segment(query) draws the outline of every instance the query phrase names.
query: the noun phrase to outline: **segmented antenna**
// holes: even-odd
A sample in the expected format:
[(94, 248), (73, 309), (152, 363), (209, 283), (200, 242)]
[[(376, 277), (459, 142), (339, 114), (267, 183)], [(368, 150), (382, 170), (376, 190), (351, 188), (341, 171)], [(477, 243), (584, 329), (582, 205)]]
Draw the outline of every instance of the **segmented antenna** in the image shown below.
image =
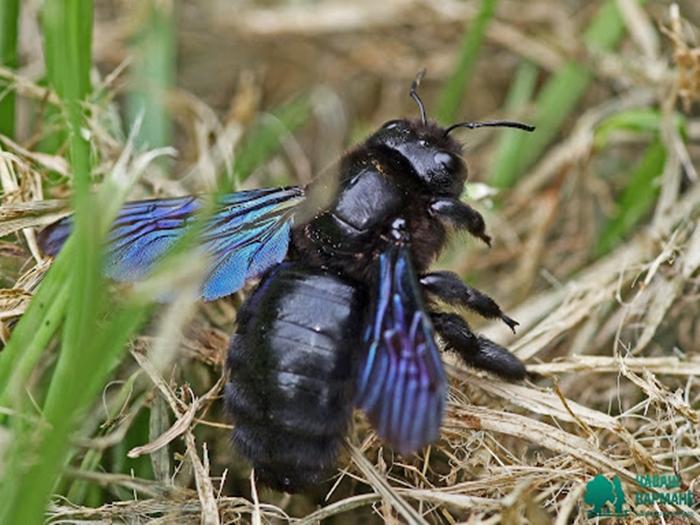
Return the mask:
[(413, 81), (411, 86), (410, 95), (415, 101), (418, 105), (421, 117), (422, 124), (426, 125), (427, 121), (427, 116), (424, 104), (417, 92), (419, 85), (426, 73), (426, 69), (424, 68), (418, 73), (416, 77)]
[(508, 127), (530, 132), (534, 131), (536, 127), (520, 122), (514, 121), (498, 120), (500, 121), (478, 122), (461, 122), (448, 127), (445, 131), (445, 135), (447, 135), (456, 128), (462, 128), (474, 129), (482, 127)]

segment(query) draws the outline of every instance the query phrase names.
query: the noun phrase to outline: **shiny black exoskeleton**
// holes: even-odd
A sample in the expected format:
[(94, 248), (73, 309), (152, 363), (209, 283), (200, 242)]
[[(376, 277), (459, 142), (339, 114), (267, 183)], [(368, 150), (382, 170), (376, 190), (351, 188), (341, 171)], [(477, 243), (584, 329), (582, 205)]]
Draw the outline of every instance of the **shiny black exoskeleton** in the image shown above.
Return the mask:
[(238, 313), (238, 329), (231, 342), (228, 365), (231, 371), (231, 380), (226, 389), (226, 400), (236, 422), (233, 437), (234, 446), (254, 463), (257, 479), (283, 491), (316, 484), (335, 463), (352, 411), (353, 380), (353, 358), (359, 346), (366, 301), (363, 288), (330, 272), (296, 263), (285, 263), (273, 269)]
[[(460, 123), (444, 128), (428, 120), (417, 92), (417, 78), (410, 93), (420, 108), (420, 118), (389, 121), (355, 149), (344, 155), (333, 177), (321, 177), (308, 187), (260, 188), (217, 195), (211, 208), (199, 197), (190, 195), (128, 202), (120, 210), (105, 241), (103, 272), (113, 280), (132, 284), (150, 276), (181, 241), (193, 240), (197, 245), (192, 257), (206, 256), (199, 295), (208, 301), (234, 294), (255, 278), (261, 281), (240, 309), (236, 333), (232, 336), (227, 363), (231, 375), (224, 400), (235, 423), (233, 443), (252, 464), (258, 480), (283, 491), (300, 491), (325, 479), (336, 464), (354, 406), (363, 411), (379, 437), (401, 454), (411, 454), (439, 438), (447, 397), (447, 380), (435, 334), (466, 363), (512, 380), (525, 377), (525, 365), (504, 348), (474, 333), (459, 315), (439, 310), (444, 303), (471, 309), (485, 317), (502, 319), (512, 330), (516, 325), (490, 297), (464, 284), (457, 274), (427, 270), (443, 249), (450, 229), (463, 229), (490, 244), (482, 215), (460, 200), (467, 173), (458, 144), (449, 134), (458, 127), (507, 126), (532, 131), (531, 127), (514, 122)], [(73, 231), (73, 217), (68, 216), (45, 228), (37, 239), (46, 256), (56, 256)]]
[(226, 394), (227, 405), (235, 423), (234, 446), (253, 463), (258, 480), (280, 490), (297, 491), (322, 481), (335, 465), (353, 411), (354, 379), (363, 345), (363, 334), (368, 323), (370, 294), (377, 279), (376, 260), (397, 241), (396, 225), (400, 222), (422, 290), (432, 324), (449, 349), (458, 353), (466, 363), (511, 379), (522, 379), (526, 372), (522, 362), (499, 345), (472, 333), (466, 322), (456, 314), (439, 312), (436, 301), (467, 307), (488, 318), (500, 318), (513, 329), (516, 325), (490, 297), (464, 284), (457, 275), (447, 272), (425, 273), (444, 247), (449, 229), (465, 229), (490, 245), (481, 214), (460, 200), (467, 174), (459, 143), (449, 135), (455, 127), (507, 126), (530, 130), (527, 126), (511, 122), (463, 123), (445, 129), (427, 119), (414, 85), (411, 94), (421, 108), (421, 119), (391, 120), (341, 159), (336, 180), (317, 180), (307, 191), (333, 191), (334, 198), (308, 217), (294, 222), (288, 261), (268, 272), (240, 310), (237, 330), (231, 342), (228, 361), (231, 377)]

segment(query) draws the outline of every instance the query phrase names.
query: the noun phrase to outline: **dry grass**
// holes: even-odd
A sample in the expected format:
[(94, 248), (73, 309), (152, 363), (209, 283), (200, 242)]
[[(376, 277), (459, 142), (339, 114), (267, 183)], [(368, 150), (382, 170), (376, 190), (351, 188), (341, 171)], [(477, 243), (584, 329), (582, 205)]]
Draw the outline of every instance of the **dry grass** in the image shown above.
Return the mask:
[[(221, 407), (222, 363), (240, 297), (205, 305), (194, 303), (186, 286), (180, 299), (162, 309), (131, 350), (75, 439), (79, 451), (48, 510), (51, 523), (180, 523), (385, 521), (391, 523), (585, 523), (584, 484), (598, 473), (618, 475), (631, 492), (636, 473), (677, 474), (700, 502), (700, 186), (697, 173), (700, 157), (700, 48), (697, 40), (700, 12), (693, 2), (681, 3), (679, 12), (658, 1), (643, 10), (632, 0), (619, 0), (629, 35), (618, 52), (584, 57), (596, 78), (562, 133), (515, 185), (499, 194), (497, 208), (481, 202), (495, 244), (490, 251), (458, 238), (438, 266), (453, 268), (499, 300), (521, 324), (515, 337), (499, 324), (480, 326), (481, 331), (512, 349), (537, 377), (515, 385), (467, 369), (446, 355), (452, 385), (442, 441), (412, 457), (399, 457), (383, 446), (359, 414), (348, 440), (348, 452), (336, 477), (312, 494), (288, 496), (256, 487), (244, 462), (229, 450), (229, 425)], [(341, 153), (343, 147), (388, 118), (415, 111), (405, 93), (411, 78), (424, 65), (430, 70), (424, 98), (433, 102), (455, 59), (455, 42), (476, 11), (474, 2), (412, 0), (304, 3), (233, 8), (224, 0), (181, 5), (179, 88), (167, 100), (177, 125), (176, 143), (179, 154), (172, 170), (152, 166), (133, 190), (133, 198), (210, 190), (253, 115), (300, 91), (311, 92), (313, 117), (301, 133), (285, 138), (283, 152), (255, 172), (245, 184), (260, 187), (291, 178), (304, 181)], [(35, 230), (66, 213), (67, 179), (56, 177), (69, 171), (64, 152), (52, 155), (37, 152), (35, 136), (27, 134), (17, 143), (4, 139), (0, 151), (0, 180), (3, 190), (0, 211), (0, 338), (5, 342), (23, 312), (48, 265), (36, 246)], [(527, 58), (548, 73), (583, 52), (576, 35), (592, 12), (587, 2), (503, 2), (490, 27), (463, 110), (473, 119), (498, 115), (516, 65)], [(610, 251), (594, 255), (603, 217), (614, 214), (629, 166), (639, 160), (649, 141), (647, 135), (616, 130), (601, 147), (597, 132), (606, 118), (626, 110), (657, 108), (659, 136), (667, 154), (652, 210)], [(111, 171), (125, 144), (107, 129), (125, 86), (126, 40), (134, 23), (125, 1), (98, 2), (95, 53), (111, 103), (96, 107), (90, 124), (100, 158), (96, 179)], [(13, 78), (23, 99), (53, 105), (56, 96), (37, 84), (37, 48), (25, 41), (25, 68), (17, 74), (2, 70), (0, 76)], [(465, 135), (472, 180), (482, 180), (494, 155), (495, 135)], [(666, 518), (666, 523), (700, 522), (699, 508), (659, 506), (658, 510), (688, 512), (684, 518)], [(25, 35), (35, 34), (34, 2), (27, 2)], [(674, 123), (676, 111), (685, 112), (684, 137)], [(658, 518), (639, 518), (629, 522), (656, 523)]]

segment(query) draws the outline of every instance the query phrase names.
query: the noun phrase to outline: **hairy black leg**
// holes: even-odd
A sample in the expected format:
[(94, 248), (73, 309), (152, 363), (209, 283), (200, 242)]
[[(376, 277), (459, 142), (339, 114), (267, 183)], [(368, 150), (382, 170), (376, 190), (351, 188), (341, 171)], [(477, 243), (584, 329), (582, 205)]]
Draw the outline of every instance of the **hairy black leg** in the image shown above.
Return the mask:
[(504, 314), (496, 302), (487, 295), (465, 284), (458, 275), (452, 272), (441, 271), (426, 274), (421, 277), (420, 282), (428, 293), (452, 305), (460, 305), (468, 308), (478, 313), (485, 318), (501, 318), (515, 333), (515, 328), (519, 323)]
[(487, 245), (491, 246), (491, 237), (485, 233), (485, 223), (483, 218), (480, 213), (468, 205), (456, 199), (446, 198), (442, 198), (431, 201), (430, 210), (435, 216), (457, 228), (462, 228), (466, 229), (474, 236), (479, 238), (484, 241)]
[(524, 364), (513, 354), (506, 349), (488, 339), (474, 334), (465, 320), (456, 314), (448, 313), (431, 313), (431, 319), (436, 330), (446, 344), (446, 349), (456, 352), (466, 364), (481, 369), (494, 373), (506, 379), (513, 380), (522, 380), (528, 375)]

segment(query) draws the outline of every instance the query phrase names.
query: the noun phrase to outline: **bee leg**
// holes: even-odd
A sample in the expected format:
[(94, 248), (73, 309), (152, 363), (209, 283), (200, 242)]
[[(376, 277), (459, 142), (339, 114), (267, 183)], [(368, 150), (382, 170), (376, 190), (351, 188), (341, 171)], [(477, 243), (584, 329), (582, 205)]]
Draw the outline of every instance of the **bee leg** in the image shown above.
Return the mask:
[(513, 332), (519, 323), (504, 314), (499, 306), (492, 298), (476, 289), (465, 284), (458, 275), (452, 272), (441, 271), (426, 274), (421, 277), (420, 281), (427, 293), (449, 304), (463, 306), (472, 310), (486, 318), (499, 318), (510, 327)]
[(446, 344), (446, 349), (457, 353), (467, 365), (494, 373), (502, 378), (510, 380), (523, 380), (527, 375), (527, 370), (521, 360), (505, 348), (481, 336), (474, 334), (465, 320), (456, 314), (450, 313), (431, 313), (432, 322), (437, 332)]
[(440, 198), (431, 202), (430, 207), (430, 211), (434, 216), (456, 228), (462, 229), (466, 229), (474, 236), (482, 240), (489, 246), (491, 246), (491, 237), (485, 233), (485, 223), (481, 214), (470, 206), (457, 199), (445, 198)]

